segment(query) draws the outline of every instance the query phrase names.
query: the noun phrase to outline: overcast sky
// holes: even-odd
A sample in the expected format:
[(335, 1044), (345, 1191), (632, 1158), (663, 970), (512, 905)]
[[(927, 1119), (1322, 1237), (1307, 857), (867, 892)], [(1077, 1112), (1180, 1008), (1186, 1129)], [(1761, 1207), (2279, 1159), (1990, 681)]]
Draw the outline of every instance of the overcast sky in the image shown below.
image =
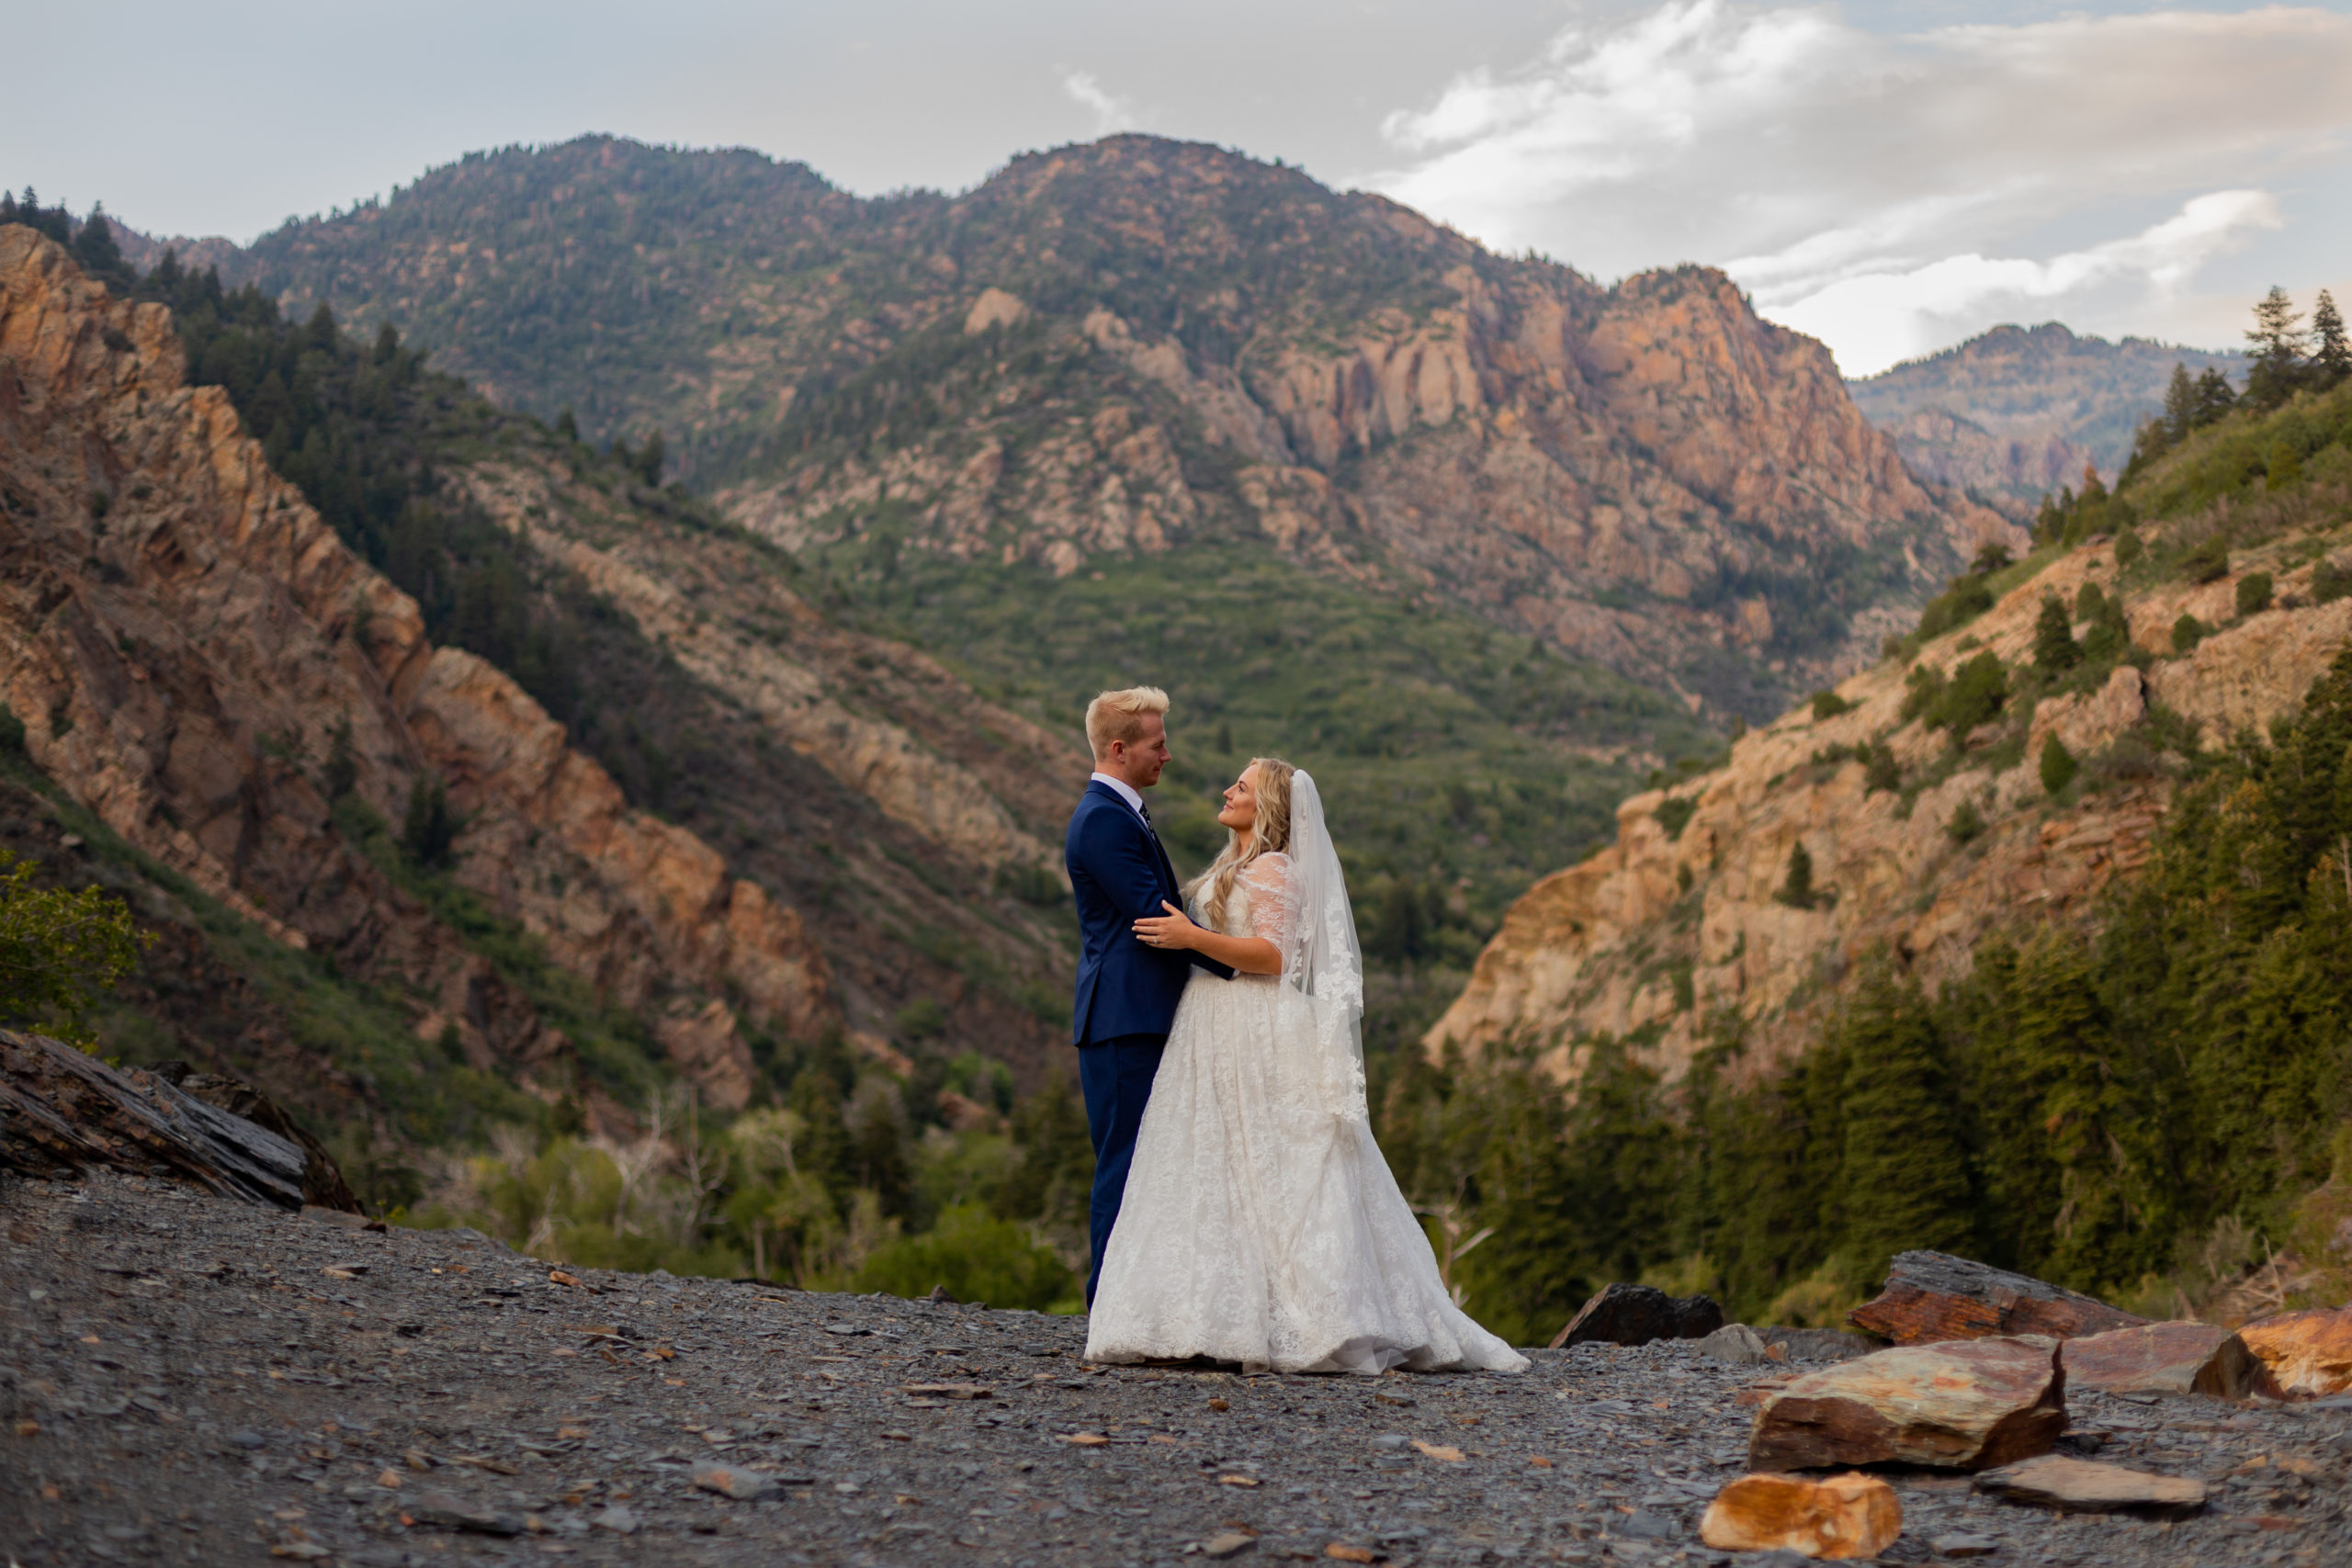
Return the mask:
[(1825, 338), (1851, 375), (1943, 346), (2002, 321), (2062, 320), (2082, 331), (2234, 345), (2250, 299), (2276, 281), (2304, 300), (2323, 285), (2352, 303), (2352, 17), (2346, 6), (1954, 4), (1935, 0), (1781, 6), (1709, 0), (1194, 0), (1183, 6), (1067, 0), (748, 4), (741, 0), (426, 0), (397, 6), (337, 0), (85, 0), (13, 15), (10, 89), (0, 112), (0, 182), (85, 209), (94, 199), (150, 232), (254, 236), (281, 220), (379, 194), (469, 150), (606, 130), (669, 143), (745, 145), (807, 163), (850, 190), (970, 186), (1013, 153), (1127, 128), (1203, 140), (1298, 164), (1330, 184), (1383, 190), (1503, 250), (1536, 249), (1603, 278), (1686, 260), (1726, 266), (1769, 315)]

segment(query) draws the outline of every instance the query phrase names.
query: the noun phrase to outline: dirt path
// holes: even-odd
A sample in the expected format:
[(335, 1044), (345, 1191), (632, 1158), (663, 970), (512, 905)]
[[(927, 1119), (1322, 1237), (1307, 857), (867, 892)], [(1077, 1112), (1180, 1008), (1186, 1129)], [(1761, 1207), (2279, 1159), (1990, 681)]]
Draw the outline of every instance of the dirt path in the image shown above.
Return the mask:
[[(269, 1556), (380, 1565), (536, 1561), (550, 1555), (639, 1563), (1171, 1563), (1194, 1553), (1451, 1564), (1517, 1560), (1634, 1563), (1729, 1561), (1696, 1543), (1698, 1512), (1742, 1464), (1748, 1416), (1736, 1397), (1756, 1371), (1707, 1360), (1688, 1345), (1543, 1354), (1526, 1376), (1286, 1377), (1080, 1366), (1082, 1322), (1037, 1314), (576, 1269), (577, 1285), (471, 1233), (355, 1230), (115, 1174), (71, 1184), (0, 1180), (0, 1552), (17, 1564), (260, 1562)], [(2151, 1405), (2093, 1396), (2074, 1401), (2076, 1450), (2218, 1483), (2212, 1509), (2180, 1523), (2058, 1517), (1975, 1497), (1961, 1476), (1895, 1473), (1907, 1527), (1887, 1561), (1923, 1562), (1956, 1536), (1989, 1540), (1995, 1563), (2200, 1564), (2352, 1562), (2351, 1403), (2243, 1408), (2201, 1401)]]

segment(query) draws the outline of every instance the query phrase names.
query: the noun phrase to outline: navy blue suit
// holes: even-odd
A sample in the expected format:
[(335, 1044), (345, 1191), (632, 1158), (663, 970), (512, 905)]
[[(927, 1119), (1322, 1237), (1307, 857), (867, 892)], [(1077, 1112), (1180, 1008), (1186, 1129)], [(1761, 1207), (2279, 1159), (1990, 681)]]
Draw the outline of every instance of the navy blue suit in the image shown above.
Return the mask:
[(1194, 964), (1227, 978), (1231, 970), (1193, 952), (1174, 952), (1145, 946), (1132, 931), (1135, 919), (1166, 914), (1161, 902), (1182, 906), (1181, 887), (1156, 834), (1116, 791), (1092, 781), (1070, 818), (1065, 859), (1082, 930), (1073, 1016), (1073, 1043), (1080, 1047), (1080, 1079), (1097, 1164), (1089, 1211), (1092, 1258), (1085, 1292), (1090, 1304), (1119, 1208), (1137, 1131), (1181, 995)]

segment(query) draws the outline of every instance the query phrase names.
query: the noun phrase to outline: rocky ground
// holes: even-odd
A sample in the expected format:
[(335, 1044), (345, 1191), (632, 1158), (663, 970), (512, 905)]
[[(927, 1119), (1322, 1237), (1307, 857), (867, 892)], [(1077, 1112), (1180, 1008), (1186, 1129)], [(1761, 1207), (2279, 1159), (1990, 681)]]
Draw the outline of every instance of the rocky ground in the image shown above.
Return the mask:
[[(1781, 1369), (1719, 1363), (1688, 1343), (1540, 1353), (1525, 1376), (1253, 1377), (1200, 1369), (1091, 1369), (1080, 1362), (1083, 1322), (975, 1306), (799, 1293), (755, 1285), (550, 1269), (471, 1233), (357, 1230), (356, 1217), (298, 1216), (113, 1172), (71, 1183), (0, 1179), (0, 1551), (14, 1564), (300, 1559), (387, 1565), (524, 1561), (548, 1555), (664, 1563), (1161, 1563), (1195, 1554), (1453, 1564), (1514, 1560), (1662, 1564), (1729, 1561), (1697, 1542), (1697, 1517), (1720, 1484), (1742, 1472), (1748, 1419), (1740, 1391)], [(1895, 1472), (1905, 1529), (1885, 1562), (1984, 1551), (1995, 1563), (2211, 1564), (2352, 1562), (2352, 1399), (2253, 1405), (2075, 1396), (2063, 1450), (2210, 1482), (2213, 1505), (2186, 1520), (2064, 1517), (1975, 1495), (1963, 1475)]]

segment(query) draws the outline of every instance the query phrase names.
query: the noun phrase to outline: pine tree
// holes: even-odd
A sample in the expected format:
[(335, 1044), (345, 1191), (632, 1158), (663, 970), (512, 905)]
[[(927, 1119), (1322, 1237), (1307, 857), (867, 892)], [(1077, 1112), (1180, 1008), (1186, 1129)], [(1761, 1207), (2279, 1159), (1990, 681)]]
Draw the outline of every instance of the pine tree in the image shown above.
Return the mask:
[(578, 444), (581, 438), (575, 413), (571, 406), (566, 405), (560, 412), (555, 424), (556, 433), (569, 444)]
[(2165, 395), (2162, 423), (2170, 443), (2176, 445), (2187, 438), (2197, 424), (2198, 393), (2196, 383), (2181, 362), (2177, 362)]
[(2072, 619), (2063, 601), (2054, 594), (2044, 593), (2036, 625), (2033, 659), (2038, 669), (2046, 675), (2055, 677), (2081, 663), (2083, 651), (2072, 635)]
[(1901, 983), (1880, 963), (1861, 980), (1842, 1021), (1838, 1048), (1844, 1059), (1844, 1144), (1840, 1172), (1843, 1273), (1855, 1285), (1877, 1280), (1894, 1253), (1914, 1247), (1973, 1255), (1976, 1239), (1967, 1135), (1929, 1005), (1916, 986)]
[(638, 471), (644, 483), (650, 487), (660, 487), (666, 460), (664, 438), (659, 428), (653, 431), (637, 459)]
[(1798, 909), (1809, 909), (1814, 907), (1815, 896), (1813, 886), (1814, 867), (1809, 852), (1800, 838), (1792, 846), (1788, 862), (1784, 883), (1775, 896), (1781, 904)]
[(136, 276), (123, 259), (101, 205), (93, 208), (90, 218), (82, 225), (72, 244), (71, 250), (86, 273), (97, 278), (128, 281)]
[(2345, 323), (2328, 290), (2321, 289), (2312, 315), (2312, 333), (2316, 341), (2312, 367), (2316, 384), (2322, 389), (2330, 389), (2352, 378), (2352, 342), (2347, 341)]
[(2057, 735), (2052, 733), (2047, 737), (2039, 761), (2039, 773), (2045, 793), (2054, 795), (2064, 790), (2079, 773), (2079, 762)]
[(2218, 422), (2235, 409), (2238, 400), (2226, 377), (2218, 367), (2208, 367), (2198, 378), (2195, 425), (2199, 428)]
[(2276, 286), (2253, 308), (2256, 324), (2245, 334), (2251, 350), (2252, 362), (2247, 374), (2246, 400), (2260, 408), (2274, 408), (2285, 402), (2300, 386), (2309, 335), (2301, 326), (2301, 316), (2284, 289)]

